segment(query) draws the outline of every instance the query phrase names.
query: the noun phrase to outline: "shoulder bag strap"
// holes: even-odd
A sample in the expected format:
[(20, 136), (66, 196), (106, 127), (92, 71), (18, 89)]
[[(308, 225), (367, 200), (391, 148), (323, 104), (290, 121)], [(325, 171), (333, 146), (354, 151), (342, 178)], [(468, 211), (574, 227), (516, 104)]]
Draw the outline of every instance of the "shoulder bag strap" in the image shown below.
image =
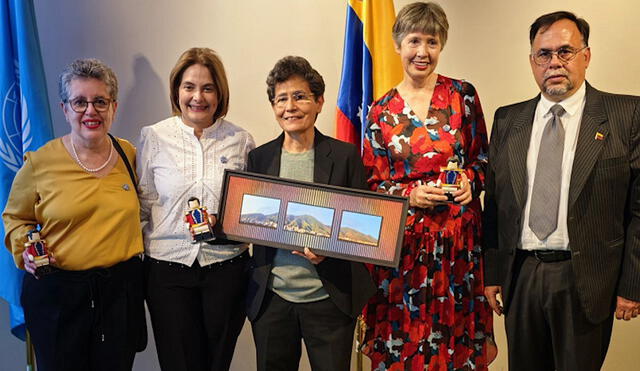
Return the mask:
[(135, 186), (137, 186), (134, 173), (127, 156), (117, 140), (112, 134), (108, 133), (108, 134), (112, 141), (115, 149), (123, 160), (130, 176), (133, 184)]

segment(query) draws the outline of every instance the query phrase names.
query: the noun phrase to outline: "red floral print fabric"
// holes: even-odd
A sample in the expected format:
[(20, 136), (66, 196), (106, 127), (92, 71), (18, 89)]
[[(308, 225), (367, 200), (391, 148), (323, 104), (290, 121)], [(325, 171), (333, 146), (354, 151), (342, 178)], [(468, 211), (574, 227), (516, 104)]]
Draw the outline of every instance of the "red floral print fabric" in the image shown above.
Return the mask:
[(363, 160), (368, 173), (368, 182), (371, 189), (379, 192), (408, 196), (416, 185), (435, 183), (440, 175), (440, 167), (446, 166), (449, 158), (456, 156), (472, 185), (473, 201), (465, 206), (451, 203), (430, 209), (410, 208), (406, 224), (401, 260), (398, 269), (375, 266), (368, 266), (379, 290), (362, 312), (367, 326), (361, 350), (372, 359), (372, 370), (487, 370), (485, 339), (493, 334), (492, 312), (483, 294), (483, 275), (481, 249), (481, 206), (479, 196), (483, 189), (488, 146), (486, 129), (480, 102), (474, 87), (468, 82), (438, 76), (426, 121), (422, 122), (394, 88), (371, 106), (365, 135)]

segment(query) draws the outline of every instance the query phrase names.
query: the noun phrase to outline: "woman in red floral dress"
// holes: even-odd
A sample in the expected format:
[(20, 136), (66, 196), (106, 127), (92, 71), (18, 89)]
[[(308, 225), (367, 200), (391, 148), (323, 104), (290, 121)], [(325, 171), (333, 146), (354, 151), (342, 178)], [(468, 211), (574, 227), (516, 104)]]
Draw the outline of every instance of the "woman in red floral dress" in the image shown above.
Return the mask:
[[(368, 124), (364, 145), (364, 162), (371, 190), (410, 197), (410, 206), (399, 269), (370, 266), (378, 290), (363, 311), (367, 331), (361, 349), (372, 359), (372, 370), (484, 370), (495, 355), (495, 346), (486, 347), (493, 335), (492, 313), (483, 294), (483, 275), (481, 251), (481, 206), (479, 197), (484, 185), (484, 172), (487, 160), (487, 138), (484, 118), (477, 93), (470, 83), (441, 76), (434, 72), (440, 52), (447, 39), (448, 23), (442, 7), (432, 3), (413, 3), (400, 10), (392, 33), (404, 68), (404, 80), (371, 106), (368, 116)], [(461, 188), (453, 193), (454, 202), (448, 202), (444, 191), (435, 185), (442, 169), (454, 157), (463, 170)]]

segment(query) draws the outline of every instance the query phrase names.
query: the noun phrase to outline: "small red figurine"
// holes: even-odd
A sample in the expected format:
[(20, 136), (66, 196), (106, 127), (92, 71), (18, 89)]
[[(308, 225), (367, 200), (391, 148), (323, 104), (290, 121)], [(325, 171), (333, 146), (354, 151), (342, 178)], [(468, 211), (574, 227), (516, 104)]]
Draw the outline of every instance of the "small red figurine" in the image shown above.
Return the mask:
[(211, 240), (215, 239), (212, 226), (211, 226), (208, 212), (206, 207), (201, 207), (199, 199), (195, 197), (191, 197), (188, 201), (189, 210), (185, 213), (184, 221), (189, 224), (189, 228), (192, 238), (191, 242), (195, 244), (196, 242)]
[(40, 232), (36, 229), (32, 229), (27, 234), (28, 241), (24, 245), (26, 248), (29, 255), (33, 256), (34, 262), (36, 266), (36, 276), (42, 276), (52, 272), (53, 270), (52, 266), (50, 266), (50, 262), (49, 255), (45, 240), (40, 238)]
[(461, 188), (462, 174), (464, 170), (459, 168), (458, 167), (459, 162), (458, 158), (454, 156), (448, 159), (447, 167), (440, 167), (441, 172), (437, 181), (436, 186), (444, 190), (449, 202), (454, 202), (454, 198), (453, 193)]

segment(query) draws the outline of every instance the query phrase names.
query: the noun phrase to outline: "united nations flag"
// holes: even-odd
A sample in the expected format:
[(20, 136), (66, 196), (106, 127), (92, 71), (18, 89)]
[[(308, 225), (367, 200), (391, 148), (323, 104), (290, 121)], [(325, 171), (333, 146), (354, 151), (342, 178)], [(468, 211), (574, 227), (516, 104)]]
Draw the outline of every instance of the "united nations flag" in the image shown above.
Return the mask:
[[(34, 9), (32, 0), (0, 0), (0, 209), (4, 211), (10, 188), (16, 172), (22, 166), (23, 152), (35, 150), (53, 137), (53, 132), (41, 55)], [(0, 247), (0, 296), (10, 304), (12, 334), (24, 340), (25, 336), (23, 311), (20, 305), (20, 295), (23, 273), (16, 268), (12, 257), (8, 250)], [(0, 223), (0, 236), (4, 242), (4, 226)]]

